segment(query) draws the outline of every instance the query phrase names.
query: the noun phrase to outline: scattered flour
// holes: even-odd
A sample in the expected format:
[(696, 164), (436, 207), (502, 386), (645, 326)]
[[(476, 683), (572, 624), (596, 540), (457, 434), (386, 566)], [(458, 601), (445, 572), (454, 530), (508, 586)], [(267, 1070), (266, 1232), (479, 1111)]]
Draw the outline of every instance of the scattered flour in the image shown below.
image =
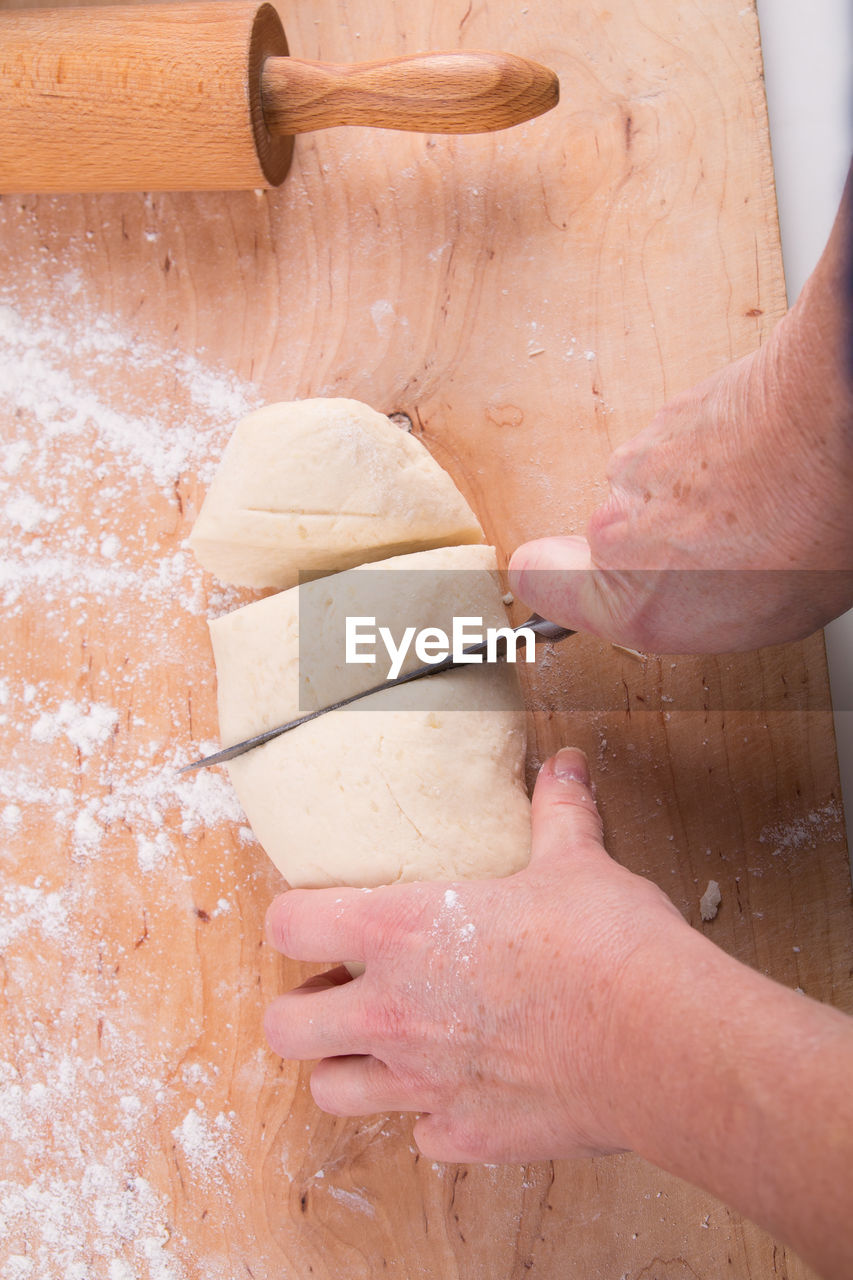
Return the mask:
[[(209, 688), (211, 668), (203, 621), (208, 610), (225, 612), (243, 596), (208, 585), (189, 554), (175, 543), (175, 531), (186, 526), (183, 490), (209, 480), (235, 421), (258, 403), (254, 389), (194, 358), (131, 338), (108, 320), (87, 315), (70, 272), (66, 299), (55, 289), (47, 307), (0, 281), (0, 600), (5, 624), (0, 636), (0, 945), (6, 1000), (0, 1073), (0, 1280), (185, 1280), (208, 1272), (175, 1227), (160, 1155), (162, 1118), (173, 1133), (184, 1180), (214, 1181), (226, 1209), (229, 1179), (239, 1175), (240, 1121), (223, 1106), (214, 1075), (195, 1084), (201, 1102), (187, 1111), (186, 1082), (176, 1070), (171, 1027), (134, 1029), (134, 1000), (145, 991), (145, 962), (124, 977), (124, 952), (109, 932), (97, 937), (97, 912), (108, 911), (111, 886), (140, 881), (139, 943), (158, 933), (157, 914), (187, 901), (191, 879), (185, 860), (186, 840), (226, 824), (231, 832), (245, 821), (225, 776), (211, 771), (182, 778), (179, 767), (216, 744), (194, 741), (193, 707), (186, 703), (186, 687)], [(207, 868), (217, 908), (206, 919), (229, 911), (231, 882), (215, 886), (216, 865)], [(157, 689), (159, 721), (148, 725), (142, 689)], [(122, 638), (130, 635), (138, 658), (127, 659)], [(127, 520), (127, 511), (146, 512), (146, 520)], [(187, 905), (187, 929), (199, 923)]]
[[(33, 1175), (24, 1182), (0, 1176), (0, 1233), (11, 1249), (0, 1276), (29, 1275), (35, 1280), (72, 1277), (87, 1280), (92, 1276), (147, 1276), (154, 1280), (187, 1280), (187, 1271), (172, 1249), (165, 1250), (171, 1234), (166, 1206), (148, 1180), (139, 1172), (140, 1154), (132, 1133), (104, 1132), (104, 1098), (113, 1102), (112, 1068), (102, 1059), (48, 1053), (24, 1075), (16, 1064), (0, 1058), (0, 1133), (5, 1153), (29, 1159)], [(43, 1159), (46, 1151), (62, 1158), (58, 1170)]]
[(831, 801), (825, 805), (804, 815), (765, 826), (759, 836), (759, 843), (771, 845), (771, 853), (773, 857), (793, 858), (800, 850), (815, 848), (819, 842), (828, 840), (839, 841), (844, 838), (841, 806), (837, 802)]
[(62, 733), (82, 754), (87, 755), (109, 738), (119, 719), (118, 712), (113, 708), (98, 704), (82, 707), (66, 699), (62, 701), (55, 713), (42, 713), (32, 729), (33, 740), (37, 742), (52, 742)]
[(19, 827), (21, 823), (21, 809), (17, 804), (9, 803), (4, 806), (1, 816), (3, 824), (8, 831), (13, 831)]
[(327, 1185), (326, 1189), (333, 1198), (350, 1210), (354, 1210), (375, 1218), (375, 1208), (365, 1195), (360, 1192), (346, 1189), (337, 1186)]
[(4, 951), (17, 936), (35, 931), (43, 936), (61, 940), (67, 937), (67, 913), (63, 895), (57, 891), (48, 891), (37, 881), (34, 885), (14, 884), (5, 888), (2, 895), (2, 912), (0, 916), (0, 952)]
[(394, 306), (386, 300), (377, 300), (370, 308), (371, 319), (380, 337), (385, 337), (393, 326), (395, 315)]
[[(162, 349), (137, 339), (131, 341), (104, 317), (92, 318), (87, 326), (63, 326), (46, 314), (30, 319), (0, 295), (0, 400), (10, 411), (25, 410), (41, 428), (43, 441), (53, 447), (93, 436), (104, 452), (121, 459), (127, 475), (138, 481), (150, 481), (168, 493), (177, 477), (190, 468), (198, 468), (209, 481), (218, 455), (211, 452), (211, 433), (224, 422), (232, 426), (254, 401), (253, 395), (233, 378), (217, 373), (190, 356), (171, 355), (165, 370)], [(144, 371), (154, 384), (155, 393), (148, 405), (127, 403), (119, 383), (109, 400), (96, 387), (102, 383), (97, 375), (107, 365)], [(3, 467), (13, 475), (31, 450), (15, 440), (7, 448)], [(194, 413), (176, 423), (171, 405), (180, 397), (168, 395), (175, 378)], [(78, 459), (81, 469), (91, 464), (85, 454)]]
[(5, 507), (5, 517), (10, 525), (17, 525), (24, 533), (30, 533), (46, 524), (54, 522), (60, 514), (58, 508), (46, 508), (30, 495), (18, 494), (8, 500)]
[(231, 1147), (234, 1112), (227, 1115), (223, 1112), (218, 1113), (214, 1119), (208, 1119), (203, 1113), (201, 1106), (197, 1103), (195, 1108), (188, 1111), (183, 1120), (172, 1132), (194, 1174), (204, 1180), (214, 1179), (221, 1176), (223, 1169), (233, 1163)]

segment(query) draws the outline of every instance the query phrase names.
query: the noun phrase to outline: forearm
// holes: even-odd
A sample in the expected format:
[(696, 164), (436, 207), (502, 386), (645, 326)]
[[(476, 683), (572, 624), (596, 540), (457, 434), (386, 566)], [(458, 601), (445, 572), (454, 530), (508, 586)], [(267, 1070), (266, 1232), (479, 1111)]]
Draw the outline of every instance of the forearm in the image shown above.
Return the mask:
[(787, 1242), (828, 1277), (850, 1277), (853, 1268), (853, 1022), (838, 1012), (786, 989), (733, 960), (696, 933), (676, 930), (659, 934), (632, 959), (612, 1029), (611, 1052), (618, 1076), (611, 1096), (622, 1099), (619, 1119), (626, 1144), (654, 1163), (706, 1189)]
[(853, 242), (853, 172), (852, 168), (832, 233), (819, 262), (796, 303), (758, 354), (750, 380), (761, 382), (754, 400), (763, 406), (764, 429), (769, 431), (771, 447), (788, 460), (789, 485), (777, 497), (791, 518), (787, 533), (792, 560), (801, 566), (842, 570), (853, 568), (853, 353), (851, 338), (851, 246)]
[(789, 357), (799, 376), (816, 397), (823, 399), (833, 412), (845, 417), (850, 439), (853, 444), (853, 163), (851, 165), (841, 202), (829, 240), (814, 271), (807, 281), (788, 318), (799, 339), (799, 349), (792, 347)]

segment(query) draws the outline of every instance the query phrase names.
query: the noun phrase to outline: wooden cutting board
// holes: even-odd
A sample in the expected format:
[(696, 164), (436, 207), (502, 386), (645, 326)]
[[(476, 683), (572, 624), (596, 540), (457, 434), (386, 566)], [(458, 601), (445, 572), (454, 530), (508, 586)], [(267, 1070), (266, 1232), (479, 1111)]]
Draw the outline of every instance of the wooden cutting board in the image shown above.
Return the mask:
[[(445, 47), (501, 47), (540, 59), (560, 72), (563, 100), (553, 114), (504, 134), (460, 139), (345, 130), (298, 139), (293, 173), (277, 193), (0, 199), (0, 510), (3, 520), (0, 998), (0, 1266), (4, 1276), (98, 1280), (291, 1280), (510, 1280), (705, 1280), (808, 1276), (802, 1263), (718, 1202), (635, 1158), (488, 1168), (440, 1166), (418, 1158), (404, 1115), (337, 1121), (312, 1106), (306, 1069), (281, 1061), (264, 1046), (260, 1017), (268, 1000), (306, 974), (262, 945), (262, 916), (280, 881), (246, 828), (223, 775), (178, 780), (175, 767), (215, 740), (214, 680), (205, 619), (248, 598), (200, 575), (182, 544), (234, 421), (256, 403), (312, 395), (348, 395), (411, 417), (415, 430), (468, 495), (503, 557), (528, 536), (580, 529), (603, 492), (607, 454), (645, 424), (666, 398), (759, 344), (785, 309), (756, 15), (744, 0), (613, 0), (605, 7), (548, 0), (319, 1), (280, 7), (294, 53), (342, 61)], [(839, 788), (821, 637), (735, 660), (639, 660), (584, 638), (563, 647), (531, 690), (531, 766), (561, 743), (576, 742), (590, 753), (612, 854), (662, 885), (694, 925), (727, 950), (786, 984), (850, 1010), (853, 936)], [(724, 895), (717, 920), (702, 925), (697, 900), (712, 877)]]

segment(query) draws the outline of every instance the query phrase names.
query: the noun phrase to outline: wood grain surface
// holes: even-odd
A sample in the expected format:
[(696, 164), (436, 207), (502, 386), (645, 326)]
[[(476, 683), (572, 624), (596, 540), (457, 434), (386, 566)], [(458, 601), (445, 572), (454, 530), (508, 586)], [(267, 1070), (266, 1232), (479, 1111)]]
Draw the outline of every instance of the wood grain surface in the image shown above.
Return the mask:
[[(503, 556), (528, 536), (579, 529), (604, 490), (605, 459), (672, 394), (758, 345), (785, 308), (755, 12), (741, 0), (611, 0), (610, 5), (322, 0), (280, 8), (292, 53), (314, 60), (351, 62), (443, 48), (506, 48), (557, 69), (562, 99), (556, 111), (508, 133), (460, 139), (349, 129), (298, 138), (291, 172), (279, 192), (0, 199), (0, 511), (3, 527), (0, 957), (0, 1277), (56, 1280), (274, 1280), (511, 1280), (759, 1280), (810, 1275), (792, 1254), (711, 1198), (631, 1156), (520, 1167), (440, 1167), (417, 1157), (406, 1116), (334, 1120), (312, 1106), (306, 1068), (280, 1061), (264, 1044), (260, 1015), (273, 995), (306, 975), (262, 944), (263, 913), (280, 882), (242, 820), (223, 776), (178, 780), (176, 767), (215, 741), (214, 678), (205, 618), (248, 598), (204, 578), (182, 546), (219, 453), (240, 413), (265, 400), (344, 394), (409, 416), (424, 442), (464, 489)], [(852, 1009), (850, 888), (821, 637), (739, 660), (640, 660), (584, 638), (561, 648), (531, 688), (531, 766), (564, 741), (589, 751), (613, 856), (660, 883), (695, 926), (745, 962), (815, 997)], [(702, 925), (697, 901), (712, 877), (723, 890), (719, 917)]]

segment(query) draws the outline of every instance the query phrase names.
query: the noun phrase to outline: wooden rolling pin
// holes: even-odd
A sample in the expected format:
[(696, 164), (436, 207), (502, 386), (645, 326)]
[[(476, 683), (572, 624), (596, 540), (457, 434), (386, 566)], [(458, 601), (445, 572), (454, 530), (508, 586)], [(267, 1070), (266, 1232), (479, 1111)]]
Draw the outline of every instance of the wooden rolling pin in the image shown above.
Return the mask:
[(211, 0), (200, 3), (171, 3), (56, 10), (17, 10), (0, 13), (0, 192), (66, 192), (134, 190), (247, 189), (279, 185), (289, 169), (294, 134), (346, 124), (446, 133), (482, 132), (504, 128), (538, 115), (557, 104), (558, 82), (553, 72), (537, 63), (501, 52), (435, 53), (380, 62), (336, 66), (290, 59), (284, 31), (274, 7), (244, 0)]

